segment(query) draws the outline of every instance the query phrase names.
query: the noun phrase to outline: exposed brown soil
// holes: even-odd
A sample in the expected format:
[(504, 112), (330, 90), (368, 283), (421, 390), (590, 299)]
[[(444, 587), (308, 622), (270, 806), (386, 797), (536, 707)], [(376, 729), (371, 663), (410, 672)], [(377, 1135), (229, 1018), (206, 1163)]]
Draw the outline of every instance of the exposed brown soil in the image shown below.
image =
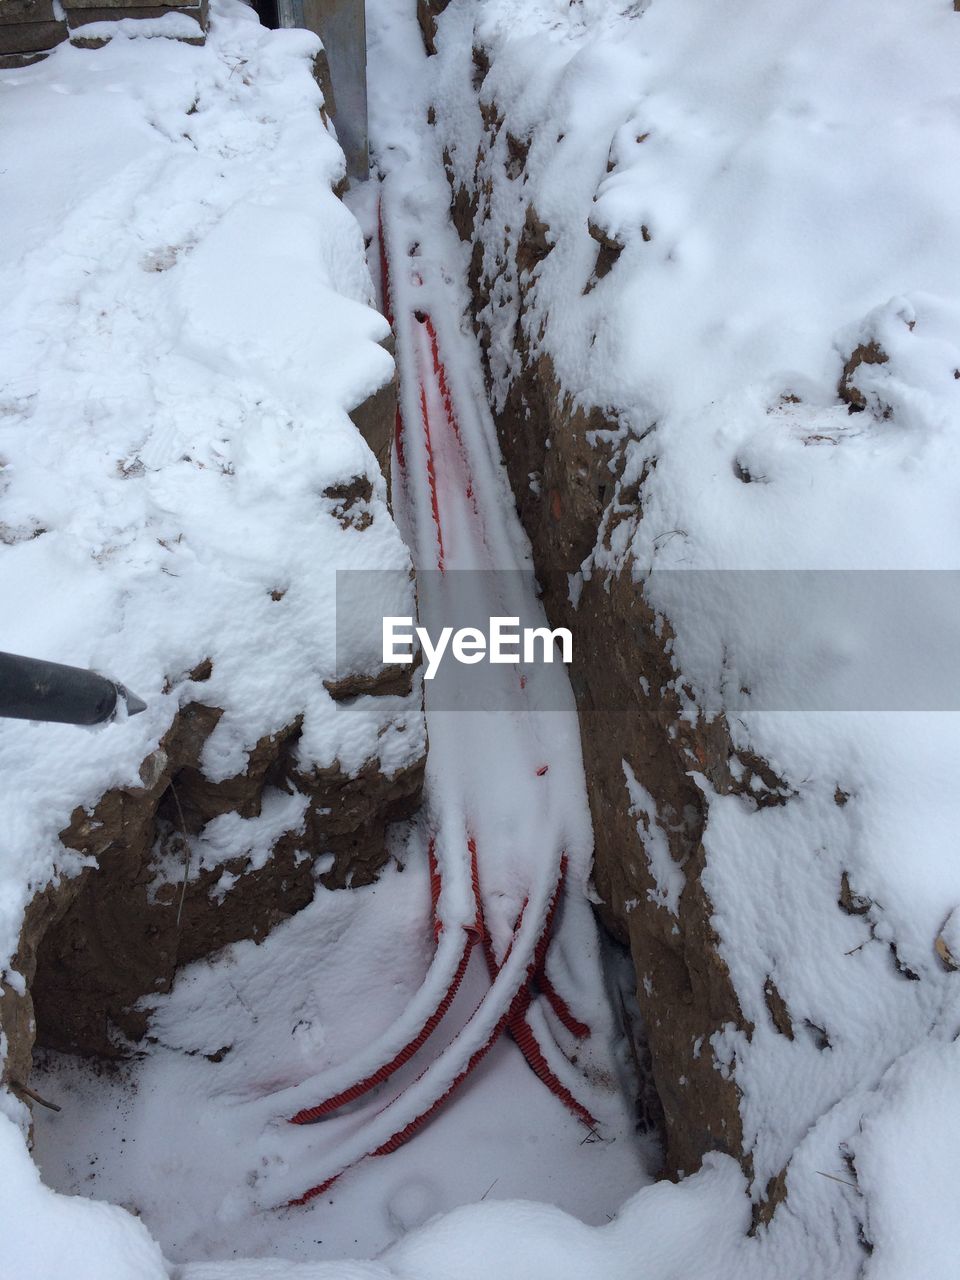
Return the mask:
[[(8, 1040), (2, 1080), (25, 1097), (34, 1045), (109, 1058), (126, 1055), (148, 1029), (148, 1014), (134, 1006), (143, 997), (168, 991), (178, 968), (242, 939), (261, 940), (274, 926), (311, 902), (316, 879), (331, 889), (372, 883), (386, 860), (385, 827), (410, 815), (419, 804), (425, 761), (421, 760), (390, 778), (372, 760), (351, 777), (338, 764), (304, 773), (296, 763), (294, 749), (300, 735), (300, 719), (255, 743), (240, 774), (220, 782), (211, 782), (201, 770), (201, 750), (224, 712), (200, 699), (213, 665), (207, 657), (179, 679), (193, 682), (197, 699), (182, 707), (158, 747), (140, 766), (138, 785), (107, 791), (90, 811), (78, 806), (60, 837), (65, 846), (95, 857), (98, 865), (39, 891), (26, 911), (13, 968), (25, 977), (26, 990), (20, 994), (5, 983), (0, 990), (0, 1027)], [(281, 836), (264, 865), (255, 868), (243, 847), (222, 864), (187, 876), (189, 850), (185, 835), (198, 835), (214, 818), (229, 813), (256, 818), (270, 789), (297, 790), (309, 798), (303, 830)], [(358, 674), (326, 686), (335, 700), (411, 692), (410, 668)], [(391, 381), (353, 414), (378, 455), (390, 448), (396, 391)], [(361, 530), (370, 523), (371, 482), (356, 476), (323, 494), (342, 523)], [(315, 864), (320, 856), (332, 861), (320, 875)]]
[(417, 0), (417, 16), (423, 37), (426, 50), (430, 56), (436, 53), (435, 39), (436, 35), (436, 17), (446, 9), (451, 0)]
[[(351, 411), (350, 417), (370, 447), (377, 459), (387, 483), (389, 494), (391, 471), (391, 454), (397, 410), (397, 394), (396, 375), (376, 392)], [(391, 334), (382, 344), (390, 354), (394, 355), (394, 340)]]
[(838, 393), (841, 399), (848, 404), (850, 412), (861, 412), (867, 408), (867, 398), (856, 384), (855, 375), (858, 369), (865, 364), (879, 365), (888, 363), (889, 358), (878, 342), (872, 340), (856, 347), (846, 361), (838, 387)]
[[(24, 936), (36, 949), (36, 974), (29, 974), (40, 1046), (103, 1056), (121, 1056), (147, 1030), (147, 1015), (131, 1006), (142, 996), (169, 990), (177, 968), (243, 938), (262, 939), (275, 925), (309, 903), (313, 894), (316, 856), (331, 853), (335, 862), (320, 880), (331, 888), (371, 883), (385, 860), (385, 825), (410, 813), (418, 801), (423, 763), (388, 780), (371, 764), (352, 778), (335, 766), (306, 775), (296, 770), (291, 750), (300, 732), (298, 723), (255, 744), (242, 775), (214, 784), (199, 769), (200, 750), (222, 713), (196, 702), (182, 709), (160, 747), (141, 767), (141, 787), (108, 791), (90, 815), (78, 808), (61, 837), (65, 845), (98, 856), (99, 869), (61, 887), (70, 901), (58, 910), (36, 913)], [(183, 882), (187, 849), (183, 831), (193, 835), (222, 813), (257, 816), (266, 789), (295, 787), (309, 796), (305, 831), (281, 836), (264, 867), (252, 870), (244, 853)], [(223, 898), (213, 892), (225, 872), (238, 878)], [(173, 879), (163, 868), (177, 867)]]

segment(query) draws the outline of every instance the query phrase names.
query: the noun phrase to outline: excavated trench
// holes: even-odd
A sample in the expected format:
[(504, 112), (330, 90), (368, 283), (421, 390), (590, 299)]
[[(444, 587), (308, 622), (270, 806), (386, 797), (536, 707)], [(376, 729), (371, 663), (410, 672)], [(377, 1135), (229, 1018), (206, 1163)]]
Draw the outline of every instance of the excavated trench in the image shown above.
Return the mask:
[[(532, 356), (524, 319), (533, 268), (551, 252), (550, 232), (531, 204), (519, 238), (505, 236), (496, 272), (489, 271), (479, 228), (489, 219), (496, 181), (493, 141), (504, 124), (494, 108), (484, 115), (489, 147), (478, 154), (473, 184), (458, 182), (449, 163), (452, 216), (460, 237), (472, 250), (469, 282), (475, 331), (489, 376), (491, 295), (512, 290), (520, 308), (515, 340), (520, 371), (494, 416), (520, 519), (530, 539), (550, 625), (569, 627), (575, 637), (571, 681), (576, 698), (595, 841), (595, 875), (600, 917), (616, 947), (630, 949), (645, 1037), (634, 1044), (640, 1081), (639, 1126), (664, 1135), (664, 1174), (673, 1177), (694, 1170), (708, 1151), (726, 1151), (745, 1165), (737, 1088), (699, 1048), (730, 1022), (748, 1031), (711, 925), (712, 906), (702, 884), (704, 805), (689, 770), (700, 769), (718, 793), (748, 795), (757, 806), (784, 803), (781, 782), (762, 760), (736, 753), (723, 720), (689, 722), (683, 715), (670, 654), (670, 638), (627, 571), (607, 582), (588, 577), (574, 606), (567, 583), (601, 537), (608, 545), (619, 520), (632, 517), (642, 502), (643, 478), (628, 492), (617, 473), (615, 452), (599, 442), (616, 436), (618, 414), (612, 406), (585, 408), (561, 387), (547, 355)], [(40, 894), (28, 912), (16, 965), (28, 981), (25, 995), (7, 992), (0, 1014), (10, 1045), (5, 1075), (16, 1091), (28, 1082), (34, 1018), (37, 1047), (107, 1058), (125, 1055), (147, 1029), (146, 1016), (134, 1008), (140, 997), (170, 990), (177, 969), (243, 938), (259, 939), (310, 901), (318, 851), (335, 855), (321, 882), (329, 888), (371, 883), (386, 860), (385, 828), (417, 809), (424, 763), (388, 780), (372, 767), (351, 778), (330, 769), (307, 778), (297, 773), (291, 752), (300, 729), (297, 723), (255, 745), (244, 773), (219, 785), (207, 782), (199, 768), (200, 751), (222, 713), (202, 701), (203, 662), (183, 677), (197, 687), (159, 748), (141, 767), (141, 787), (105, 794), (91, 816), (78, 809), (63, 836), (66, 845), (98, 856), (100, 868)], [(258, 815), (265, 793), (293, 784), (310, 796), (306, 838), (280, 842), (264, 866), (252, 871), (242, 858), (188, 879), (169, 870), (183, 864), (188, 838), (221, 814)], [(686, 878), (676, 916), (664, 908), (645, 847), (651, 819), (631, 810), (624, 764), (653, 798), (669, 853)], [(382, 461), (386, 460), (396, 398), (389, 388), (358, 410), (358, 424)], [(444, 4), (420, 0), (419, 13), (427, 50), (433, 52), (433, 16)], [(598, 239), (596, 277), (604, 274), (617, 250)], [(756, 1219), (766, 1221), (783, 1191), (772, 1185)], [(238, 879), (221, 903), (209, 892), (224, 875)], [(512, 179), (526, 160), (520, 143), (508, 149)], [(476, 74), (482, 84), (488, 55), (474, 50)], [(766, 996), (776, 1023), (780, 1000), (772, 982)]]
[[(625, 477), (623, 439), (639, 427), (618, 404), (596, 404), (582, 387), (564, 385), (544, 343), (548, 320), (536, 285), (560, 235), (537, 207), (535, 174), (525, 184), (532, 129), (496, 99), (495, 51), (477, 45), (463, 71), (460, 95), (431, 102), (417, 137), (431, 128), (450, 191), (433, 180), (430, 199), (449, 209), (468, 269), (468, 313), (517, 515), (530, 541), (546, 618), (574, 635), (570, 683), (575, 696), (594, 842), (595, 901), (615, 970), (629, 956), (635, 998), (612, 999), (633, 1048), (637, 1129), (660, 1137), (661, 1175), (674, 1180), (694, 1172), (710, 1152), (727, 1154), (740, 1164), (752, 1197), (753, 1233), (769, 1225), (786, 1198), (786, 1164), (768, 1181), (769, 1165), (757, 1181), (741, 1118), (741, 1096), (731, 1070), (718, 1064), (711, 1044), (754, 1036), (721, 953), (706, 878), (707, 794), (738, 797), (752, 811), (786, 804), (792, 793), (766, 760), (736, 746), (723, 715), (708, 720), (678, 679), (669, 624), (651, 606), (626, 554), (615, 573), (581, 572), (593, 554), (611, 564), (644, 514), (646, 484), (657, 464), (654, 453), (637, 477)], [(62, 836), (66, 845), (97, 856), (100, 868), (42, 892), (29, 907), (15, 964), (27, 987), (0, 995), (0, 1022), (9, 1042), (3, 1080), (27, 1098), (32, 1047), (100, 1060), (136, 1055), (150, 1029), (141, 998), (172, 991), (177, 970), (240, 939), (262, 940), (309, 905), (317, 877), (328, 888), (375, 883), (388, 859), (389, 825), (418, 811), (425, 763), (386, 779), (373, 766), (350, 778), (334, 770), (304, 778), (296, 770), (297, 721), (256, 745), (242, 775), (211, 785), (200, 769), (201, 750), (222, 712), (204, 702), (205, 664), (197, 653), (197, 667), (179, 678), (191, 688), (161, 748), (142, 764), (140, 786), (104, 796), (91, 816), (78, 809)], [(189, 841), (221, 814), (256, 817), (268, 797), (292, 787), (310, 797), (305, 836), (278, 843), (262, 867), (237, 858), (186, 877)], [(355, 419), (388, 477), (398, 395), (388, 386), (356, 411)], [(601, 227), (579, 222), (579, 248), (594, 252), (585, 294), (613, 271), (624, 247)], [(792, 1042), (797, 1031), (770, 966), (761, 989), (774, 1034)], [(839, 392), (852, 412), (863, 408), (852, 380), (857, 366), (887, 359), (875, 342), (857, 347), (845, 366)], [(417, 0), (418, 18), (427, 54), (436, 54), (436, 18), (450, 0)], [(219, 1042), (189, 1047), (168, 1041), (162, 1047), (219, 1063)], [(865, 909), (844, 872), (838, 906), (852, 915)], [(468, 155), (457, 153), (464, 109), (478, 116)], [(344, 697), (398, 691), (355, 682), (331, 693)], [(347, 519), (360, 490), (348, 484), (335, 495)], [(665, 862), (680, 886), (671, 902), (663, 890)], [(275, 6), (267, 0), (257, 8), (266, 25), (276, 25)], [(214, 892), (224, 878), (233, 884), (226, 896)], [(836, 805), (850, 798), (837, 786)]]
[[(78, 811), (63, 839), (70, 845), (98, 855), (101, 868), (82, 879), (39, 941), (32, 987), (40, 1048), (101, 1058), (127, 1058), (150, 1030), (150, 1016), (136, 1001), (170, 991), (177, 969), (242, 938), (263, 939), (273, 927), (311, 902), (317, 852), (334, 855), (319, 881), (328, 889), (372, 883), (386, 858), (386, 826), (410, 814), (417, 806), (423, 763), (387, 780), (371, 767), (352, 779), (333, 771), (306, 778), (297, 771), (294, 751), (299, 723), (256, 744), (243, 775), (212, 785), (200, 770), (200, 752), (220, 716), (216, 709), (190, 701), (156, 753), (141, 769), (142, 788), (106, 795), (91, 816)], [(269, 792), (294, 789), (311, 797), (305, 832), (281, 839), (264, 865), (254, 871), (238, 859), (187, 877), (190, 837), (201, 835), (207, 823), (227, 813), (255, 818)], [(637, 1037), (634, 1001), (621, 993), (617, 1017), (628, 1031), (636, 1077), (642, 1083), (635, 1126), (645, 1134), (659, 1133), (662, 1116), (643, 1041)], [(395, 397), (380, 392), (354, 417), (377, 454), (384, 457), (385, 425), (394, 415)], [(622, 947), (627, 940), (622, 933), (610, 945), (609, 969), (622, 974)], [(352, 685), (329, 690), (340, 697), (398, 690)], [(187, 675), (196, 686), (210, 676), (205, 664)], [(519, 1045), (532, 1038), (528, 1027), (510, 1028)], [(223, 876), (235, 881), (226, 896), (215, 893)], [(618, 1200), (632, 1188), (626, 1181), (617, 1187)], [(567, 1091), (554, 1079), (552, 1091), (563, 1096)], [(209, 1061), (220, 1062), (220, 1054), (203, 1053)], [(338, 496), (349, 507), (350, 491)]]
[[(242, 774), (214, 785), (204, 776), (200, 763), (203, 746), (223, 714), (202, 701), (203, 687), (212, 673), (206, 660), (181, 677), (191, 693), (157, 751), (141, 766), (139, 787), (107, 793), (90, 814), (78, 809), (61, 837), (68, 846), (96, 856), (100, 866), (38, 899), (25, 930), (19, 966), (29, 981), (9, 1062), (10, 1075), (23, 1095), (34, 1019), (42, 1089), (61, 1080), (76, 1107), (89, 1104), (70, 1087), (77, 1077), (64, 1053), (99, 1062), (141, 1058), (145, 1039), (155, 1042), (148, 1000), (171, 992), (178, 970), (244, 938), (258, 942), (311, 902), (316, 879), (328, 890), (374, 883), (388, 856), (388, 827), (410, 816), (418, 806), (425, 762), (387, 779), (372, 765), (350, 778), (333, 769), (304, 776), (295, 763), (299, 721), (255, 744)], [(190, 841), (227, 813), (255, 819), (272, 794), (294, 790), (310, 798), (304, 830), (281, 837), (263, 864), (253, 868), (243, 857), (190, 871)], [(636, 1128), (649, 1136), (660, 1132), (661, 1114), (631, 996), (615, 995), (616, 1016), (629, 1033), (630, 1049), (640, 1089)], [(396, 408), (396, 393), (389, 385), (356, 410), (354, 419), (382, 463), (387, 462)], [(410, 692), (393, 681), (327, 685), (334, 698)], [(624, 936), (608, 945), (613, 992), (622, 989)], [(325, 495), (338, 501), (348, 519), (352, 502), (364, 498), (360, 482)], [(217, 1064), (230, 1045), (202, 1056)], [(634, 1185), (624, 1181), (617, 1186), (616, 1204)], [(67, 1163), (77, 1143), (67, 1138)], [(217, 892), (225, 879), (230, 891)]]

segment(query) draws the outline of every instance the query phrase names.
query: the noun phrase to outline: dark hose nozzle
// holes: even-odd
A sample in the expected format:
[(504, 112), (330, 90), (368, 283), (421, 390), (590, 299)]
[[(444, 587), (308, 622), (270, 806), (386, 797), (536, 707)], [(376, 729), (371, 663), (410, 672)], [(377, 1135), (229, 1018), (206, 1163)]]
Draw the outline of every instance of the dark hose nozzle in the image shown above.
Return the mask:
[(121, 684), (90, 670), (0, 652), (0, 717), (81, 725), (94, 725), (112, 719), (122, 701), (128, 714), (133, 715), (146, 709), (146, 704)]

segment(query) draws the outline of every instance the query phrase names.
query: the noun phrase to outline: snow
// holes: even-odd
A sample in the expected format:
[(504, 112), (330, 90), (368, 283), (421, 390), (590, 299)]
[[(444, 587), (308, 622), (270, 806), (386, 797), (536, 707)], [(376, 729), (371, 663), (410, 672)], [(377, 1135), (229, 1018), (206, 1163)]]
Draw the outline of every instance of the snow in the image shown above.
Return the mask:
[(958, 1176), (958, 1123), (955, 1096), (958, 1048), (954, 1040), (938, 1045), (926, 1044), (909, 1053), (887, 1073), (877, 1099), (865, 1115), (856, 1149), (856, 1175), (867, 1199), (870, 1235), (877, 1245), (878, 1261), (875, 1274), (879, 1280), (890, 1280), (905, 1273), (924, 1278), (947, 1274), (955, 1264), (958, 1242), (955, 1216), (943, 1214), (941, 1197), (929, 1193), (932, 1186), (945, 1197)]
[(159, 37), (202, 42), (204, 34), (199, 22), (188, 14), (169, 12), (159, 17), (135, 18), (124, 18), (114, 21), (100, 21), (85, 23), (73, 38), (85, 41), (107, 41), (117, 38), (142, 39)]
[[(0, 972), (4, 986), (23, 992), (23, 975), (10, 969), (25, 906), (36, 891), (84, 863), (57, 839), (76, 806), (92, 806), (107, 788), (132, 783), (182, 706), (196, 698), (225, 710), (201, 761), (211, 780), (242, 771), (254, 743), (304, 715), (299, 766), (356, 769), (371, 759), (390, 774), (418, 759), (426, 741), (417, 696), (334, 704), (322, 682), (336, 674), (335, 569), (397, 569), (410, 609), (409, 555), (387, 510), (385, 483), (374, 458), (346, 415), (393, 374), (358, 224), (332, 192), (343, 176), (343, 154), (325, 123), (311, 66), (319, 41), (304, 32), (266, 33), (243, 5), (214, 4), (209, 39), (203, 49), (126, 30), (97, 52), (62, 45), (48, 60), (0, 75), (0, 225), (0, 492), (0, 577), (7, 602), (0, 641), (4, 649), (96, 668), (122, 679), (149, 703), (146, 713), (91, 731), (10, 721), (0, 727), (4, 843), (0, 882)], [(4, 1092), (0, 1275), (47, 1280), (69, 1254), (71, 1272), (115, 1279), (168, 1274), (158, 1248), (128, 1213), (40, 1188), (24, 1144), (27, 1109)], [(259, 866), (278, 834), (301, 824), (305, 797), (275, 794), (255, 819), (219, 818), (193, 843), (191, 871), (240, 848)], [(367, 529), (343, 528), (325, 489), (359, 475), (373, 484)], [(208, 657), (213, 674), (201, 685), (187, 674)]]
[(195, 1264), (175, 1270), (176, 1280), (251, 1280), (267, 1277), (283, 1280), (441, 1280), (454, 1276), (480, 1280), (492, 1272), (505, 1280), (574, 1280), (585, 1275), (601, 1275), (612, 1280), (698, 1274), (710, 1280), (721, 1280), (747, 1224), (748, 1209), (736, 1167), (730, 1159), (710, 1156), (703, 1171), (689, 1181), (682, 1194), (670, 1183), (659, 1183), (638, 1193), (606, 1224), (590, 1226), (549, 1205), (521, 1201), (473, 1204), (436, 1219), (385, 1251), (376, 1262), (295, 1265), (263, 1263)]
[(167, 1280), (169, 1273), (159, 1248), (142, 1224), (123, 1208), (76, 1197), (60, 1196), (41, 1184), (39, 1172), (31, 1160), (15, 1123), (0, 1113), (0, 1195), (4, 1208), (4, 1236), (0, 1258), (0, 1275), (5, 1280), (44, 1280), (60, 1273), (67, 1258), (71, 1274), (81, 1280)]

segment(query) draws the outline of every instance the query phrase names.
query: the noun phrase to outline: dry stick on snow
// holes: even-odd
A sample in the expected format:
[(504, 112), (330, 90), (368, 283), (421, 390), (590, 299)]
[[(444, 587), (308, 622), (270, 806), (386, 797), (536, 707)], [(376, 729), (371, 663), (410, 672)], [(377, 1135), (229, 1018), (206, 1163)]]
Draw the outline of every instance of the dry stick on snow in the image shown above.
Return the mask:
[(12, 1089), (25, 1095), (40, 1105), (55, 1112), (60, 1112), (62, 1109), (60, 1105), (51, 1102), (45, 1099), (30, 1087), (12, 1078), (9, 1082)]
[(842, 1184), (843, 1185), (850, 1187), (860, 1193), (860, 1189), (857, 1184), (832, 1174), (817, 1170), (816, 1172), (822, 1176)]

